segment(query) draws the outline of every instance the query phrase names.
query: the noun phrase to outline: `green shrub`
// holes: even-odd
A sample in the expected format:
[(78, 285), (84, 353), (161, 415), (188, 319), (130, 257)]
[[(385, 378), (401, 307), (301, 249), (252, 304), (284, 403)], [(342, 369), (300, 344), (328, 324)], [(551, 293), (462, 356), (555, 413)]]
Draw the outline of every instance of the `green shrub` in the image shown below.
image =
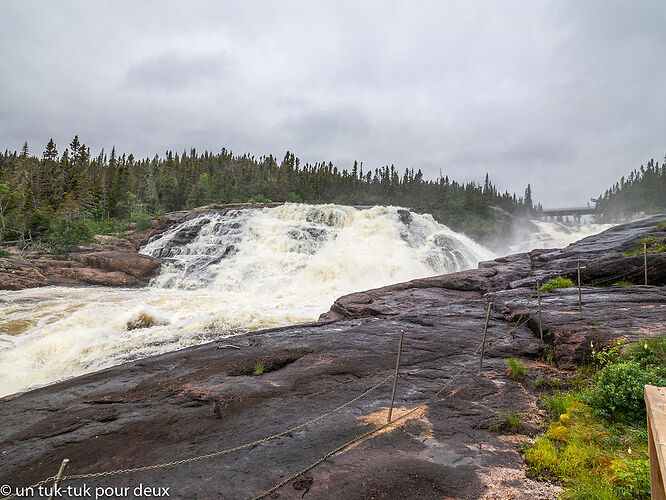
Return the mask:
[(644, 386), (648, 384), (655, 385), (663, 385), (664, 380), (660, 377), (654, 367), (642, 368), (640, 362), (633, 360), (628, 360), (608, 364), (598, 372), (595, 378), (595, 385), (586, 392), (583, 399), (593, 408), (596, 415), (607, 417), (617, 421), (638, 423), (645, 421)]
[(150, 228), (152, 219), (148, 213), (144, 212), (137, 212), (132, 214), (130, 217), (130, 221), (136, 224), (136, 230), (141, 231), (145, 230)]
[(658, 368), (666, 369), (666, 334), (648, 339), (640, 339), (635, 343), (630, 344), (626, 346), (626, 352), (629, 358), (639, 362), (643, 367), (651, 364)]
[(547, 282), (541, 287), (541, 291), (547, 292), (553, 289), (560, 288), (568, 288), (576, 286), (574, 282), (569, 279), (565, 278), (561, 276), (557, 276), (559, 277), (552, 279)]
[(526, 375), (527, 371), (525, 366), (523, 362), (512, 357), (505, 360), (505, 364), (507, 365), (507, 377), (513, 379), (517, 379), (521, 378)]
[(81, 220), (72, 220), (60, 219), (51, 224), (46, 240), (53, 252), (58, 253), (65, 253), (75, 247), (92, 241), (93, 237), (93, 233), (87, 221)]
[(35, 210), (28, 219), (26, 223), (26, 231), (33, 237), (38, 237), (48, 232), (54, 215), (51, 213), (38, 210)]
[(127, 226), (127, 221), (110, 218), (106, 219), (102, 218), (102, 219), (94, 221), (88, 221), (87, 223), (94, 235), (117, 234), (121, 233), (126, 230)]
[(626, 498), (642, 500), (650, 500), (650, 470), (649, 459), (640, 459), (636, 460), (614, 460), (611, 465), (616, 486), (615, 491), (620, 494), (622, 498)]
[(619, 339), (612, 344), (599, 350), (595, 346), (593, 340), (590, 343), (592, 358), (601, 366), (603, 366), (611, 363), (615, 363), (619, 361), (622, 355), (623, 347), (626, 343), (626, 339)]
[(8, 258), (10, 257), (10, 253), (7, 251), (3, 249), (0, 249), (0, 258)]

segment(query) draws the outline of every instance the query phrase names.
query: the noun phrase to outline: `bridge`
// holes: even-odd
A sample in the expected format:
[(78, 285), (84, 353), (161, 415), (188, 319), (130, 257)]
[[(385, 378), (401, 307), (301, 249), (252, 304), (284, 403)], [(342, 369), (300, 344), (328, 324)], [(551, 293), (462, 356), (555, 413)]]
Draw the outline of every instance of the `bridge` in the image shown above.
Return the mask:
[(574, 207), (550, 209), (543, 209), (539, 215), (547, 220), (555, 219), (553, 220), (562, 221), (571, 216), (577, 223), (583, 215), (587, 215), (596, 214), (597, 212), (595, 208), (590, 206), (584, 207)]

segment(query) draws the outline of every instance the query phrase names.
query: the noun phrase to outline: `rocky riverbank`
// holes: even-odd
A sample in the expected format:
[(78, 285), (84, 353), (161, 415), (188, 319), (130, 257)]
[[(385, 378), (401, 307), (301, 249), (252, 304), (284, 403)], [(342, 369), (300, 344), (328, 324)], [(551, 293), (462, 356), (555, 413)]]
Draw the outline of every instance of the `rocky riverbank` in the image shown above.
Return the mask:
[[(620, 280), (642, 282), (643, 271), (635, 257), (621, 258), (646, 236), (664, 237), (663, 216), (617, 227), (560, 250), (541, 250), (482, 263), (479, 269), (413, 281), (340, 297), (318, 323), (261, 331), (126, 364), (0, 400), (0, 482), (23, 487), (55, 474), (62, 458), (70, 458), (69, 474), (81, 474), (163, 463), (206, 454), (261, 439), (314, 419), (352, 399), (392, 374), (400, 329), (405, 335), (394, 417), (422, 404), (446, 385), (441, 395), (394, 426), (365, 437), (269, 495), (273, 498), (554, 498), (557, 487), (526, 478), (521, 446), (539, 431), (543, 418), (535, 382), (538, 376), (569, 378), (575, 367), (590, 359), (590, 340), (604, 344), (619, 338), (634, 339), (666, 332), (666, 254), (648, 255), (649, 286), (609, 286)], [(66, 481), (63, 485), (117, 487), (145, 485), (170, 488), (170, 498), (253, 498), (344, 444), (386, 422), (391, 391), (389, 381), (357, 401), (309, 425), (238, 451), (194, 462), (124, 474)], [(578, 289), (560, 289), (542, 294), (544, 339), (540, 340), (534, 283), (558, 275), (573, 276), (579, 259), (583, 268), (583, 310), (578, 312)], [(519, 432), (488, 429), (507, 409), (522, 415)], [(505, 359), (517, 357), (526, 364), (528, 376), (519, 381), (506, 377)], [(482, 373), (478, 374), (478, 351), (489, 301), (493, 301)]]

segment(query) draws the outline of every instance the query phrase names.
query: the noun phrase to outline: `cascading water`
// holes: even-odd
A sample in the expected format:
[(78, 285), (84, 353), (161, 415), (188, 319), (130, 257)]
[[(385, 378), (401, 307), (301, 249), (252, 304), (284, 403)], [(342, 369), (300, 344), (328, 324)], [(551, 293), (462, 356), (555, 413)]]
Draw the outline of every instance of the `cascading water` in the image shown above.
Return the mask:
[(613, 224), (605, 224), (589, 223), (578, 225), (568, 225), (558, 222), (554, 222), (538, 221), (530, 221), (539, 229), (528, 233), (527, 237), (518, 238), (518, 241), (509, 247), (509, 252), (513, 253), (529, 251), (534, 249), (553, 248), (562, 248), (591, 235), (597, 234), (614, 226)]
[(394, 207), (375, 207), (363, 210), (332, 205), (287, 204), (276, 208), (205, 213), (173, 228), (145, 246), (141, 252), (165, 259), (160, 273), (146, 289), (83, 288), (46, 288), (0, 293), (0, 394), (7, 394), (118, 364), (125, 361), (174, 350), (245, 331), (315, 320), (340, 295), (417, 278), (475, 267), (479, 261), (494, 258), (489, 250), (437, 223), (430, 215), (420, 215)]

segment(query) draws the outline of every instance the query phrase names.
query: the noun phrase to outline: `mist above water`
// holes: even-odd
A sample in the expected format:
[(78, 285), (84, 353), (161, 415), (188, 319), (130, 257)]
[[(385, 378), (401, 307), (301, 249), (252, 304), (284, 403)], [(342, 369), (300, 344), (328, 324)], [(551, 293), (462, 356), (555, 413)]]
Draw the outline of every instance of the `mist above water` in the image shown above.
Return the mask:
[[(238, 210), (222, 213), (209, 212), (173, 228), (145, 246), (141, 252), (166, 259), (160, 273), (146, 289), (84, 288), (44, 288), (0, 293), (0, 394), (7, 394), (108, 367), (118, 363), (170, 351), (246, 331), (315, 320), (341, 295), (417, 278), (477, 267), (478, 262), (495, 256), (476, 242), (436, 222), (431, 216), (415, 214), (395, 207), (375, 207), (365, 210), (339, 206), (287, 204), (276, 208)], [(182, 243), (183, 233), (197, 234), (190, 242)]]
[(550, 222), (534, 220), (529, 222), (535, 226), (528, 228), (515, 228), (513, 241), (508, 245), (503, 253), (513, 253), (526, 252), (534, 249), (555, 248), (562, 248), (567, 246), (586, 237), (600, 233), (614, 226), (613, 224), (604, 224), (588, 223), (572, 225), (565, 224), (558, 222)]

